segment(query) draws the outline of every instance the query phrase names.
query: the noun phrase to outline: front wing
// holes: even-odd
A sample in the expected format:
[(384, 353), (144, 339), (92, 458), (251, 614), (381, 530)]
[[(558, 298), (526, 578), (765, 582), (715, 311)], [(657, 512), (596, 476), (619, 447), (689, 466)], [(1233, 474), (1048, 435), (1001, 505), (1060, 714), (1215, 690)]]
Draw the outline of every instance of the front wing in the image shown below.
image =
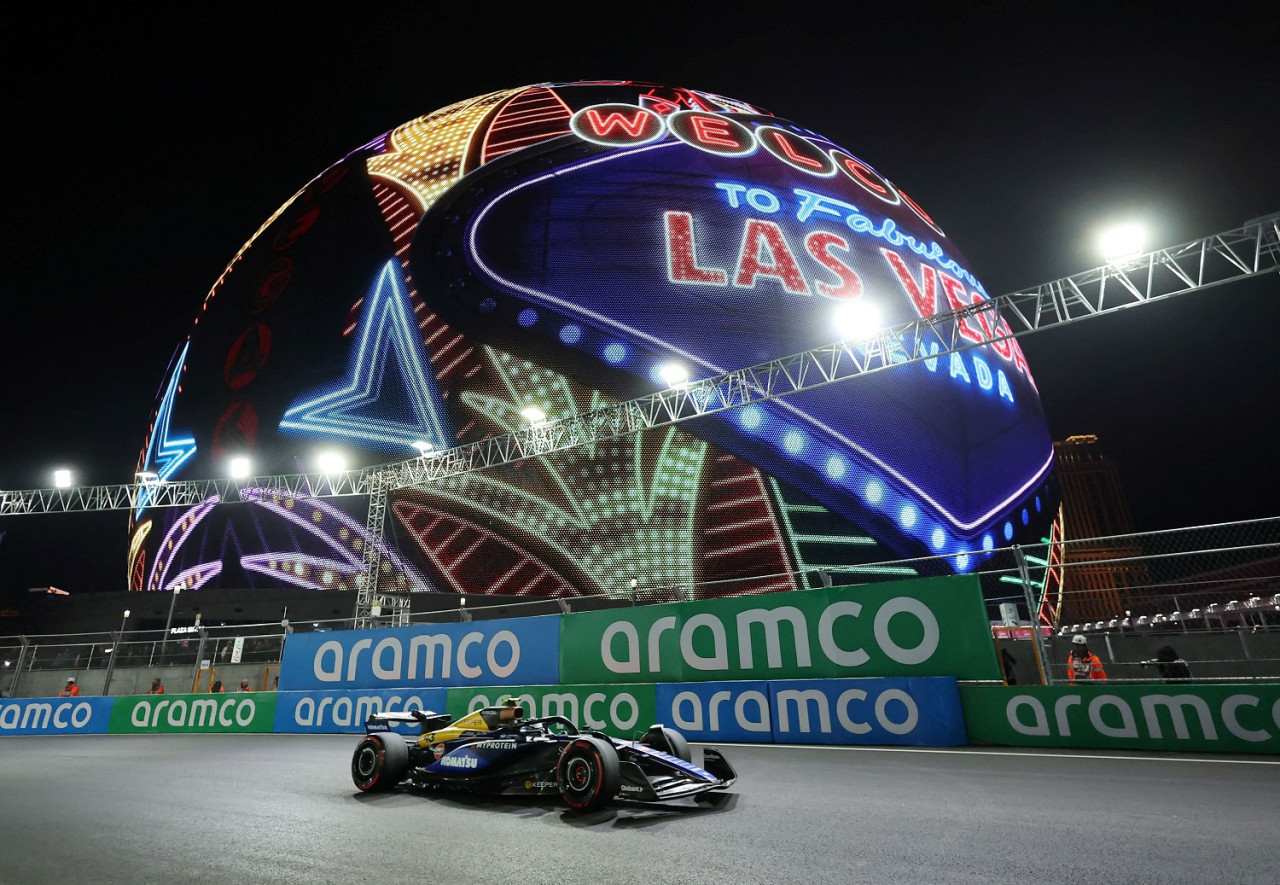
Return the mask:
[(617, 797), (642, 801), (663, 801), (682, 798), (713, 790), (725, 789), (736, 781), (737, 773), (718, 750), (705, 748), (703, 767), (642, 745), (628, 744), (620, 748), (621, 783)]

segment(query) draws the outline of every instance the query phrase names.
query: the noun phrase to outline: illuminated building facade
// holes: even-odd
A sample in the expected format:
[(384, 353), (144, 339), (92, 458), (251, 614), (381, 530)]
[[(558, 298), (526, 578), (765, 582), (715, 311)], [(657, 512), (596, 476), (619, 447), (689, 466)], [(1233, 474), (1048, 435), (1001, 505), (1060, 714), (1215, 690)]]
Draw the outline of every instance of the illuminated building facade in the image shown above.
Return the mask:
[(1061, 623), (1109, 621), (1134, 610), (1150, 581), (1147, 567), (1141, 560), (1142, 548), (1132, 542), (1134, 527), (1115, 461), (1109, 460), (1095, 435), (1076, 435), (1054, 444), (1063, 515), (1064, 533), (1068, 542), (1064, 548), (1062, 578), (1064, 604)]
[[(342, 448), (354, 467), (410, 457), (417, 442), (440, 450), (514, 430), (532, 405), (553, 420), (663, 388), (671, 363), (699, 379), (855, 336), (842, 322), (892, 324), (953, 311), (987, 297), (959, 251), (925, 210), (875, 168), (819, 134), (744, 102), (694, 90), (625, 81), (529, 85), (469, 99), (404, 124), (352, 152), (304, 186), (251, 237), (206, 295), (189, 339), (179, 346), (137, 467), (163, 478), (222, 475), (230, 457), (250, 456), (258, 475), (305, 472), (318, 446)], [(915, 573), (910, 566), (866, 567), (885, 560), (940, 554), (944, 571), (971, 572), (997, 548), (1042, 537), (1056, 508), (1052, 446), (1031, 372), (1015, 339), (977, 344), (1007, 327), (990, 311), (957, 320), (955, 333), (975, 346), (853, 382), (816, 388), (667, 427), (392, 493), (383, 538), (366, 536), (363, 500), (291, 498), (256, 490), (180, 514), (142, 506), (133, 514), (130, 587), (277, 586), (348, 589), (356, 585), (365, 544), (384, 544), (380, 589), (553, 596), (626, 594), (634, 578), (648, 598), (687, 598), (800, 589), (825, 572), (890, 578)]]

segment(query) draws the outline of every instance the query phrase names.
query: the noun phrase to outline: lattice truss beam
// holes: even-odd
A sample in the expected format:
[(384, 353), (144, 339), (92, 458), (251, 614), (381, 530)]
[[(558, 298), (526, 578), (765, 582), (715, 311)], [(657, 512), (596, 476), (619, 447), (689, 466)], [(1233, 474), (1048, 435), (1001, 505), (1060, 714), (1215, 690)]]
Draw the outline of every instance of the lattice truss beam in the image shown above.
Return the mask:
[(1170, 248), (1162, 249), (1022, 291), (995, 297), (954, 312), (942, 313), (884, 329), (864, 340), (846, 340), (605, 407), (413, 459), (330, 475), (317, 473), (260, 477), (241, 480), (201, 480), (0, 492), (0, 516), (137, 508), (141, 496), (148, 507), (191, 506), (216, 495), (235, 502), (240, 486), (271, 489), (303, 496), (383, 495), (392, 490), (433, 483), (441, 479), (627, 435), (927, 359), (1264, 274), (1280, 272), (1280, 213), (1274, 213), (1228, 231)]
[[(1009, 294), (992, 300), (1017, 335), (1115, 312), (1116, 310), (1277, 271), (1280, 260), (1280, 212), (1252, 220), (1233, 230), (1196, 240), (1179, 246), (1158, 250), (1038, 286), (1026, 292)], [(974, 308), (985, 309), (985, 303)]]

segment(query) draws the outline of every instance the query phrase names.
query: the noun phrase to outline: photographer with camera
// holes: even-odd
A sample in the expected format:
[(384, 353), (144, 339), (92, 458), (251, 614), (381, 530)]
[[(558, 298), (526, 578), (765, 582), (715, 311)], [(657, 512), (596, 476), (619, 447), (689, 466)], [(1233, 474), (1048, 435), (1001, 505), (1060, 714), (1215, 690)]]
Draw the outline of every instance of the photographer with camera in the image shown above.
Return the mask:
[(1166, 645), (1159, 649), (1155, 659), (1141, 661), (1140, 665), (1145, 668), (1150, 665), (1155, 665), (1165, 683), (1179, 683), (1191, 681), (1192, 677), (1189, 666), (1186, 661), (1179, 657), (1175, 650), (1170, 646)]

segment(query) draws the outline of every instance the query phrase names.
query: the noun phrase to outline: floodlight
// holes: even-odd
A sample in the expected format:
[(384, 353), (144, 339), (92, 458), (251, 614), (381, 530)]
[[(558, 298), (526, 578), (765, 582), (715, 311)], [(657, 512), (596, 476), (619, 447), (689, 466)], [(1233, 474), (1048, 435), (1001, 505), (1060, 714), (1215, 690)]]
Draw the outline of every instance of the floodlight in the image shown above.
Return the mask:
[(689, 373), (685, 367), (676, 363), (667, 363), (658, 367), (657, 372), (659, 376), (668, 387), (677, 387), (687, 383), (689, 379)]
[(1142, 254), (1146, 240), (1146, 230), (1142, 225), (1135, 222), (1127, 222), (1104, 229), (1099, 238), (1099, 247), (1106, 262), (1115, 262), (1130, 259)]
[(322, 452), (317, 459), (317, 463), (320, 470), (326, 474), (332, 474), (344, 472), (347, 468), (346, 460), (339, 452)]
[(252, 466), (250, 460), (246, 457), (235, 457), (230, 460), (228, 464), (228, 471), (231, 478), (236, 479), (243, 479), (251, 476)]
[(548, 416), (541, 408), (531, 405), (521, 410), (520, 414), (533, 425), (537, 426), (546, 422)]
[(412, 445), (419, 453), (419, 457), (425, 457), (434, 450), (434, 445), (428, 441), (418, 440), (412, 443)]
[(56, 469), (53, 474), (54, 485), (58, 488), (68, 488), (72, 486), (73, 482), (72, 472), (67, 469)]
[(153, 471), (147, 471), (138, 471), (135, 475), (138, 484), (143, 485), (153, 485), (161, 482), (159, 475)]
[(872, 337), (880, 329), (882, 324), (879, 312), (873, 304), (860, 299), (849, 299), (841, 302), (833, 311), (832, 318), (835, 329), (841, 340), (862, 340)]

